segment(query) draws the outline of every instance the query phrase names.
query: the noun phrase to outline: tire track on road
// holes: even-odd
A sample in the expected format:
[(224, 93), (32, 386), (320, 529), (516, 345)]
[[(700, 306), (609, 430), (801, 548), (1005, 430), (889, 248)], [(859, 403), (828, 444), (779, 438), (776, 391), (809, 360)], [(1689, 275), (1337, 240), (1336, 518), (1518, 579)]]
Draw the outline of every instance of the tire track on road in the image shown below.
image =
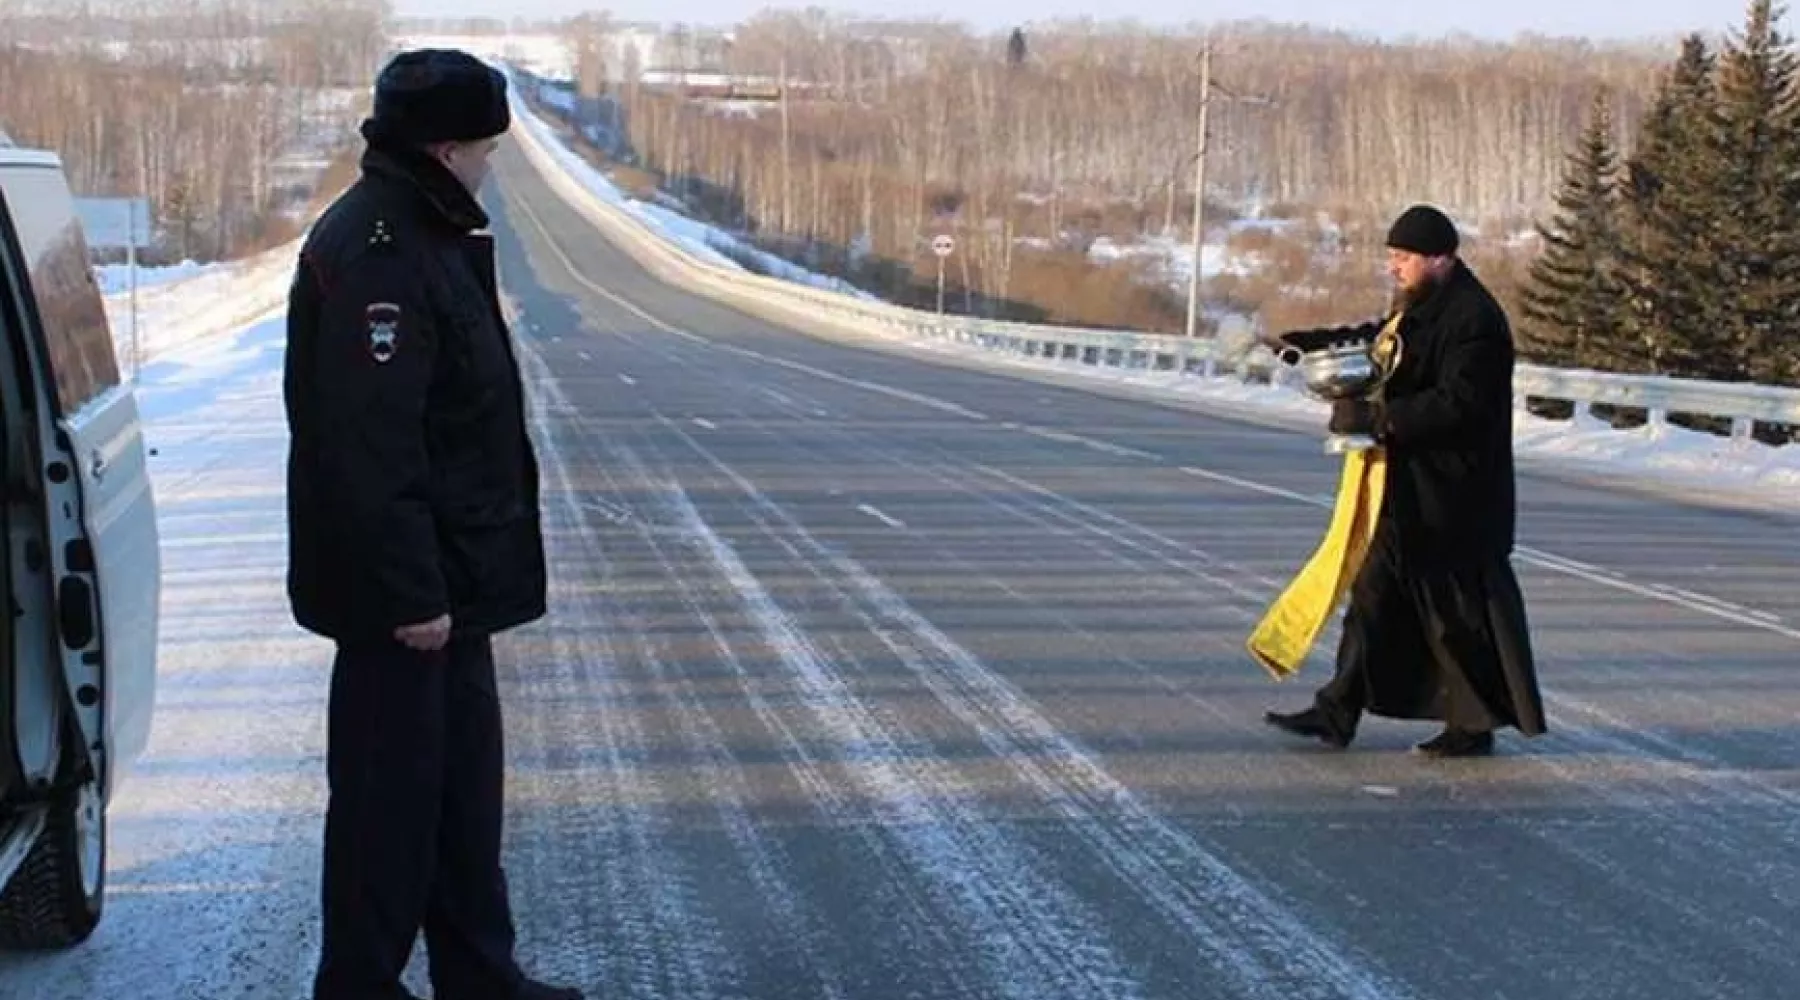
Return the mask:
[[(964, 930), (939, 944), (970, 949), (986, 966), (987, 978), (974, 994), (1033, 1000), (1048, 996), (1124, 1000), (1141, 995), (1134, 979), (1106, 946), (1101, 922), (1058, 886), (1044, 881), (1019, 845), (963, 804), (956, 777), (945, 767), (906, 749), (919, 741), (899, 738), (905, 728), (856, 695), (845, 674), (862, 670), (858, 660), (837, 668), (771, 594), (730, 545), (706, 522), (675, 478), (654, 473), (628, 448), (608, 446), (603, 457), (615, 467), (629, 469), (634, 482), (658, 484), (660, 514), (702, 544), (711, 562), (705, 578), (724, 578), (734, 598), (800, 688), (807, 712), (842, 750), (837, 763), (841, 777), (855, 781), (868, 801), (868, 815), (905, 865), (900, 876), (915, 883), (934, 909), (920, 915), (936, 924), (951, 916)], [(784, 727), (796, 756), (804, 751)]]
[[(608, 983), (602, 994), (704, 1000), (742, 999), (742, 969), (723, 945), (721, 930), (704, 911), (694, 875), (668, 847), (671, 831), (653, 806), (627, 801), (593, 815), (577, 811), (575, 819), (597, 819), (599, 829), (578, 833), (563, 827), (568, 817), (554, 816), (539, 833), (563, 850), (583, 839), (592, 847), (584, 855), (596, 869), (599, 892), (583, 893), (583, 880), (564, 871), (551, 881), (557, 892), (604, 901), (603, 923), (570, 941), (563, 926), (562, 947), (551, 953), (558, 962), (579, 961), (582, 975), (597, 967)], [(552, 576), (579, 583), (607, 573), (604, 553), (570, 473), (565, 438), (550, 419), (551, 410), (565, 411), (568, 403), (556, 379), (532, 348), (520, 343), (521, 359), (539, 393), (534, 393), (532, 420), (542, 444), (543, 466), (566, 523), (579, 546), (552, 547)], [(611, 617), (591, 587), (577, 585), (552, 612), (552, 651), (548, 680), (558, 691), (594, 691), (606, 702), (617, 701), (621, 661)], [(596, 736), (611, 788), (628, 791), (642, 780), (641, 770), (627, 756), (646, 741), (634, 712), (601, 710), (584, 717), (598, 729), (581, 735), (566, 727), (549, 728), (547, 712), (533, 713), (531, 731), (539, 757), (547, 761), (580, 754), (566, 742), (577, 735)], [(596, 782), (584, 766), (567, 772), (570, 781), (589, 784), (579, 800), (604, 799), (607, 783)], [(556, 801), (562, 774), (542, 776), (545, 802)], [(586, 925), (592, 910), (577, 911)]]
[(1344, 948), (1320, 937), (1298, 917), (1163, 818), (1032, 706), (1028, 698), (916, 612), (897, 594), (855, 562), (816, 540), (798, 521), (673, 421), (664, 426), (739, 488), (742, 504), (770, 538), (841, 597), (947, 709), (968, 725), (996, 759), (1004, 761), (1057, 812), (1072, 834), (1086, 842), (1097, 860), (1185, 933), (1216, 974), (1228, 978), (1233, 997), (1401, 998), (1411, 992)]

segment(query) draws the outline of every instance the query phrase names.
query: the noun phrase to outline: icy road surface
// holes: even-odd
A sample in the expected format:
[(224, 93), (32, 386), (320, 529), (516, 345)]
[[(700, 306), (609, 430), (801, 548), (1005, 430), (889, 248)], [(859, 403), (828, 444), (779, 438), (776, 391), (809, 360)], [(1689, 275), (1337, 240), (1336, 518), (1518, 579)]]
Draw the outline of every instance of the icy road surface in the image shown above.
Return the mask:
[[(1711, 511), (1540, 479), (1524, 481), (1520, 569), (1532, 610), (1554, 733), (1486, 761), (1429, 763), (1402, 752), (1431, 728), (1372, 720), (1347, 754), (1288, 741), (1259, 723), (1264, 707), (1300, 705), (1326, 668), (1276, 687), (1240, 651), (1245, 631), (1317, 540), (1336, 470), (1310, 436), (833, 344), (776, 329), (656, 283), (593, 234), (508, 150), (495, 222), (536, 408), (553, 557), (553, 617), (500, 643), (510, 745), (509, 863), (523, 955), (532, 971), (587, 987), (594, 998), (932, 1000), (1408, 998), (1780, 998), (1800, 977), (1800, 522)], [(293, 629), (284, 604), (278, 323), (212, 345), (168, 350), (145, 374), (168, 551), (164, 663), (154, 744), (114, 809), (109, 916), (90, 945), (63, 956), (0, 956), (0, 996), (38, 999), (305, 998), (314, 960), (327, 648)]]

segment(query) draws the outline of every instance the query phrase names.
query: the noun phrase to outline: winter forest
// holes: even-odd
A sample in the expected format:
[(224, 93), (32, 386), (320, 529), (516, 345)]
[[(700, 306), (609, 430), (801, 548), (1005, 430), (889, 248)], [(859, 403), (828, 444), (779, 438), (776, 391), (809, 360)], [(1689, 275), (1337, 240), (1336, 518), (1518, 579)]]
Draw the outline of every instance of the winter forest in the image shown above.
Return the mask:
[(1615, 108), (1605, 89), (1596, 96), (1586, 132), (1570, 156), (1554, 213), (1541, 227), (1544, 248), (1531, 265), (1518, 327), (1524, 356), (1547, 364), (1736, 381), (1800, 385), (1800, 125), (1800, 65), (1790, 40), (1773, 27), (1783, 11), (1769, 0), (1752, 0), (1744, 27), (1717, 52), (1698, 36), (1688, 37), (1636, 128), (1638, 142), (1627, 156), (1617, 150)]

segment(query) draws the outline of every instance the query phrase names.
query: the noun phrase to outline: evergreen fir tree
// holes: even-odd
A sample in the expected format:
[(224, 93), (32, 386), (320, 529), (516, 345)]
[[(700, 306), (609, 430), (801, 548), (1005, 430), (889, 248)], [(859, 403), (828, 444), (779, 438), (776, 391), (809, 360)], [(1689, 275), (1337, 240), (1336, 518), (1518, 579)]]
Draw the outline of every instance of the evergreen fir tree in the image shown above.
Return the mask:
[(1718, 169), (1713, 187), (1720, 213), (1713, 251), (1718, 290), (1730, 301), (1709, 341), (1704, 373), (1712, 378), (1778, 381), (1792, 375), (1792, 324), (1800, 315), (1800, 116), (1796, 113), (1795, 90), (1800, 64), (1775, 24), (1784, 12), (1771, 0), (1750, 0), (1744, 29), (1724, 50), (1717, 67), (1717, 99), (1708, 139), (1713, 146), (1711, 159)]
[(1717, 235), (1721, 215), (1716, 196), (1716, 142), (1709, 140), (1715, 122), (1714, 59), (1700, 35), (1689, 35), (1642, 122), (1637, 148), (1627, 162), (1619, 277), (1624, 294), (1624, 334), (1613, 342), (1613, 369), (1676, 374), (1698, 374), (1709, 351), (1710, 332), (1720, 323), (1727, 304), (1716, 275)]
[(1618, 209), (1618, 157), (1614, 144), (1610, 93), (1603, 88), (1595, 94), (1587, 129), (1569, 156), (1552, 221), (1536, 227), (1545, 247), (1532, 263), (1523, 299), (1522, 356), (1540, 364), (1583, 367), (1611, 367), (1618, 351), (1623, 301), (1618, 279), (1620, 244)]

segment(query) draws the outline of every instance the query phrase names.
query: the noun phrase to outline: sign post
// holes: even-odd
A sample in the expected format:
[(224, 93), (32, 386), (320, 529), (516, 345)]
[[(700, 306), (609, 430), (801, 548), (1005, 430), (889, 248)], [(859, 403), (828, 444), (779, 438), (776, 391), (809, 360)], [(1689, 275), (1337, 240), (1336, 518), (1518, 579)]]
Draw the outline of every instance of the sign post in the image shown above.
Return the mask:
[(79, 198), (74, 200), (88, 246), (95, 249), (125, 249), (127, 257), (130, 311), (131, 379), (135, 381), (142, 367), (142, 353), (139, 333), (137, 291), (138, 287), (137, 252), (153, 245), (148, 200), (143, 198)]
[(945, 259), (953, 253), (955, 245), (954, 238), (947, 234), (941, 234), (933, 238), (932, 249), (937, 261), (937, 276), (936, 301), (937, 311), (940, 316), (944, 313), (944, 275)]

